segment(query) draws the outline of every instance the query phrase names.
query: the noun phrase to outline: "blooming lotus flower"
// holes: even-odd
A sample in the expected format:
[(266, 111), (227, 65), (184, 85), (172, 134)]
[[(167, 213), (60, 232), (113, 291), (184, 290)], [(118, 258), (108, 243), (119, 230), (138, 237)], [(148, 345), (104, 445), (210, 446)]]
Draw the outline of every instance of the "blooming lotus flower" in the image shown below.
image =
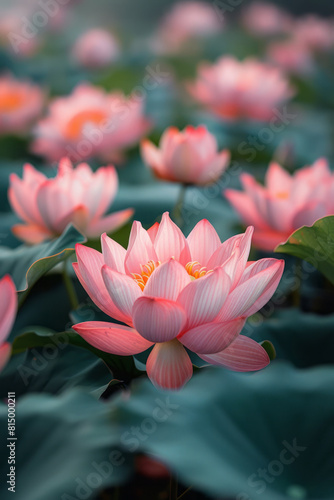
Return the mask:
[(267, 48), (267, 55), (270, 61), (278, 66), (283, 70), (293, 73), (302, 74), (306, 74), (312, 71), (314, 65), (310, 50), (304, 45), (293, 39), (292, 40), (281, 42), (277, 42), (270, 44)]
[(250, 371), (262, 369), (269, 363), (268, 354), (258, 343), (240, 334), (247, 317), (259, 310), (272, 296), (282, 275), (284, 262), (276, 259), (265, 259), (247, 264), (253, 228), (249, 227), (245, 234), (237, 235), (222, 243), (212, 225), (206, 220), (200, 221), (186, 238), (165, 212), (160, 224), (156, 223), (146, 232), (137, 220), (133, 223), (127, 250), (105, 235), (101, 236), (102, 254), (81, 244), (76, 246), (77, 262), (73, 266), (81, 283), (91, 298), (100, 309), (113, 318), (126, 324), (93, 321), (76, 324), (73, 329), (89, 343), (100, 350), (118, 355), (134, 355), (154, 346), (146, 363), (147, 374), (153, 383), (161, 388), (176, 389), (184, 385), (192, 376), (192, 364), (185, 347), (196, 353), (207, 363), (222, 365), (235, 371)]
[(31, 244), (36, 244), (61, 234), (68, 224), (72, 223), (88, 237), (94, 238), (100, 235), (102, 231), (112, 232), (127, 222), (133, 214), (133, 209), (122, 210), (105, 216), (107, 210), (116, 195), (118, 186), (118, 178), (115, 168), (111, 166), (100, 168), (94, 173), (87, 163), (81, 163), (75, 169), (67, 157), (60, 161), (56, 177), (48, 178), (28, 164), (24, 165), (22, 180), (15, 174), (11, 174), (8, 196), (13, 209), (26, 224), (16, 224), (12, 229), (15, 236)]
[(116, 60), (119, 54), (119, 47), (117, 42), (111, 33), (103, 29), (92, 29), (80, 36), (73, 47), (73, 55), (79, 64), (85, 67), (94, 69), (95, 68), (102, 68), (107, 66), (111, 63)]
[(98, 156), (108, 160), (113, 157), (117, 157), (121, 150), (137, 142), (150, 128), (150, 123), (143, 115), (143, 103), (133, 98), (127, 98), (119, 92), (108, 93), (103, 90), (87, 84), (77, 86), (70, 96), (57, 98), (50, 104), (48, 117), (39, 122), (35, 131), (36, 138), (32, 146), (34, 152), (45, 156), (50, 161), (57, 161), (64, 156), (69, 156), (72, 161), (80, 161), (92, 156)]
[(279, 70), (254, 59), (247, 59), (241, 62), (230, 56), (224, 56), (215, 64), (201, 64), (199, 68), (197, 82), (187, 85), (191, 95), (215, 114), (225, 119), (234, 120), (244, 118), (260, 120), (270, 120), (273, 116), (274, 108), (280, 105), (294, 95), (288, 81)]
[(0, 373), (6, 364), (11, 354), (11, 345), (6, 340), (12, 328), (16, 316), (17, 308), (17, 295), (15, 286), (10, 276), (6, 274), (0, 281)]
[(264, 187), (256, 182), (253, 176), (245, 173), (241, 175), (241, 182), (245, 192), (229, 189), (225, 190), (225, 195), (234, 208), (239, 214), (246, 225), (252, 224), (255, 228), (253, 241), (256, 246), (264, 250), (273, 250), (278, 244), (284, 242), (297, 229), (304, 225), (311, 225), (318, 219), (334, 213), (333, 194), (333, 177), (328, 167), (327, 160), (320, 159), (311, 166), (303, 168), (291, 176), (277, 163), (272, 163), (267, 170)]
[(166, 52), (172, 52), (180, 49), (182, 44), (191, 38), (198, 37), (204, 37), (219, 32), (222, 28), (222, 21), (213, 7), (205, 2), (199, 1), (182, 1), (175, 4), (165, 17), (154, 40), (154, 45), (159, 51)]
[(266, 36), (281, 34), (289, 32), (291, 30), (293, 21), (291, 16), (285, 11), (273, 4), (264, 2), (253, 2), (248, 7), (243, 10), (242, 17), (242, 22), (248, 31), (255, 35)]
[(333, 21), (321, 18), (315, 15), (308, 15), (303, 17), (302, 17), (295, 22), (293, 29), (293, 36), (296, 41), (314, 51), (321, 50), (325, 50), (334, 46), (334, 26)]
[(0, 76), (0, 134), (15, 133), (22, 133), (27, 131), (32, 123), (41, 113), (43, 106), (44, 97), (43, 93), (39, 87), (27, 82), (17, 80), (11, 75)]
[(226, 149), (218, 154), (216, 138), (203, 125), (196, 128), (192, 126), (187, 126), (184, 131), (180, 132), (177, 128), (173, 127), (168, 128), (161, 137), (160, 144), (160, 148), (158, 148), (148, 140), (143, 140), (141, 151), (144, 160), (158, 178), (174, 182), (178, 182), (186, 184), (197, 184), (202, 185), (214, 182), (223, 172), (226, 168), (230, 158), (230, 153)]

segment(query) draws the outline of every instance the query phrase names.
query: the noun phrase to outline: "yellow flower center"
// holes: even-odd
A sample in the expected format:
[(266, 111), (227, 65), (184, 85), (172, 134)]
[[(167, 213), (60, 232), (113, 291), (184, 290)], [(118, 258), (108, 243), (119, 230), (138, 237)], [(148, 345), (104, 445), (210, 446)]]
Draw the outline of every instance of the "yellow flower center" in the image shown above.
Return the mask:
[[(150, 260), (145, 264), (140, 266), (142, 272), (138, 273), (131, 273), (134, 280), (139, 286), (141, 289), (143, 291), (150, 276), (161, 263), (160, 261), (154, 261)], [(206, 267), (202, 267), (197, 261), (193, 261), (186, 264), (185, 268), (187, 272), (190, 276), (192, 280), (198, 279), (213, 271), (209, 270), (209, 272)]]
[(10, 112), (15, 110), (21, 106), (23, 102), (23, 97), (18, 93), (12, 92), (8, 92), (10, 93), (5, 93), (4, 95), (0, 95), (0, 112)]
[(78, 113), (70, 120), (66, 127), (65, 134), (68, 139), (75, 140), (80, 136), (82, 129), (86, 123), (92, 123), (98, 126), (102, 124), (102, 122), (106, 119), (106, 115), (103, 111), (99, 110), (87, 110)]
[(144, 290), (146, 284), (149, 278), (153, 272), (161, 263), (160, 261), (155, 262), (151, 260), (146, 264), (142, 265), (141, 266), (141, 273), (140, 274), (136, 273), (132, 273), (132, 276), (141, 289), (142, 290)]
[(208, 271), (206, 267), (202, 267), (199, 262), (195, 261), (187, 263), (185, 267), (185, 268), (188, 273), (192, 279), (192, 280), (200, 278), (204, 276), (211, 271)]

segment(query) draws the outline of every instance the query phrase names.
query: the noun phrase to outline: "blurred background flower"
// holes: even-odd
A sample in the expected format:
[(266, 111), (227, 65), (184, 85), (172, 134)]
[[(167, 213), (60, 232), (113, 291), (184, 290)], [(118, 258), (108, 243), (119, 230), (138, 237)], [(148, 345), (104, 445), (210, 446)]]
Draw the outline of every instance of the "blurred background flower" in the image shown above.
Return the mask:
[(261, 249), (271, 251), (280, 243), (284, 242), (292, 232), (304, 225), (311, 225), (318, 219), (334, 213), (333, 197), (334, 193), (334, 178), (325, 159), (320, 159), (311, 166), (300, 169), (291, 176), (279, 164), (271, 163), (266, 174), (264, 187), (255, 181), (254, 177), (245, 173), (241, 175), (241, 181), (245, 192), (228, 189), (224, 194), (239, 214), (246, 225), (252, 224), (255, 228), (254, 239), (254, 244)]
[(0, 78), (0, 134), (5, 134), (12, 133), (16, 134), (27, 133), (32, 124), (41, 114), (45, 98), (43, 91), (38, 86), (26, 81), (22, 81), (15, 79), (12, 75), (8, 74)]
[(266, 121), (273, 117), (274, 108), (287, 101), (294, 93), (289, 81), (279, 70), (254, 59), (247, 59), (241, 62), (230, 56), (220, 58), (214, 65), (203, 63), (199, 66), (197, 79), (194, 83), (188, 84), (188, 89), (191, 95), (214, 114), (224, 119), (231, 120), (249, 119)]
[(88, 84), (82, 84), (73, 90), (71, 95), (54, 99), (49, 105), (48, 116), (38, 123), (35, 130), (35, 140), (32, 145), (32, 150), (37, 154), (45, 156), (49, 161), (56, 161), (65, 156), (69, 156), (74, 162), (96, 156), (105, 160), (119, 158), (124, 149), (136, 143), (150, 128), (150, 121), (143, 115), (143, 103), (131, 96), (127, 98), (121, 92), (108, 93), (101, 89)]
[(106, 30), (101, 28), (96, 28), (87, 31), (78, 38), (73, 47), (72, 52), (74, 59), (82, 66), (93, 69), (106, 67), (116, 60), (119, 55), (119, 45), (114, 36)]
[(157, 32), (151, 41), (153, 50), (159, 53), (172, 53), (182, 49), (182, 44), (192, 39), (208, 37), (221, 31), (223, 24), (216, 11), (214, 5), (201, 1), (186, 0), (175, 3), (163, 18)]
[(219, 153), (217, 152), (217, 142), (214, 136), (203, 126), (194, 127), (189, 125), (183, 131), (179, 131), (176, 127), (171, 127), (166, 130), (160, 140), (159, 148), (147, 140), (143, 140), (141, 149), (143, 159), (152, 170), (158, 179), (187, 184), (193, 184), (204, 185), (214, 183), (221, 175), (226, 168), (230, 158), (230, 154), (226, 149)]
[(12, 208), (25, 223), (15, 225), (12, 229), (15, 235), (20, 239), (31, 244), (36, 244), (61, 234), (69, 223), (73, 224), (87, 237), (96, 238), (103, 232), (110, 232), (114, 231), (127, 222), (133, 214), (133, 209), (128, 209), (105, 216), (105, 215), (117, 192), (118, 186), (117, 172), (113, 166), (101, 167), (94, 173), (88, 165), (83, 163), (74, 168), (67, 157), (60, 161), (56, 177), (49, 179), (28, 164), (24, 166), (23, 179), (19, 178), (15, 173), (11, 175), (8, 195)]
[(286, 11), (273, 3), (267, 2), (256, 2), (251, 3), (242, 10), (241, 20), (244, 27), (250, 32), (255, 35), (262, 36), (271, 36), (287, 33), (293, 28), (293, 17)]

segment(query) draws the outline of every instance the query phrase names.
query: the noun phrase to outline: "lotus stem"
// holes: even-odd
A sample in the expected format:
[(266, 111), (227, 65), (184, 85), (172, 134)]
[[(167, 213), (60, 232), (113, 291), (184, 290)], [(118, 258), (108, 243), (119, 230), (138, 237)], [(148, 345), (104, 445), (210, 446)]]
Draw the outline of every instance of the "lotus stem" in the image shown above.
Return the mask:
[(68, 259), (66, 259), (63, 264), (63, 269), (62, 276), (66, 291), (69, 298), (72, 309), (77, 309), (79, 305), (79, 303), (75, 289), (71, 278), (68, 272)]
[(178, 198), (175, 206), (172, 213), (172, 218), (173, 216), (174, 221), (181, 229), (184, 224), (183, 213), (183, 207), (186, 194), (187, 186), (186, 184), (182, 184), (180, 190)]

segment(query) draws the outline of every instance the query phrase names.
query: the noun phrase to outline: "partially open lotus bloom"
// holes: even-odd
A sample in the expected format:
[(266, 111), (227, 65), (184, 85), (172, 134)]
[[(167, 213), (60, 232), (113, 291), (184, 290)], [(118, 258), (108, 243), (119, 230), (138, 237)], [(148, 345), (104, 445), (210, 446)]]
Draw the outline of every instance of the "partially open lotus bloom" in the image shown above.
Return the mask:
[(253, 228), (249, 227), (245, 234), (237, 235), (222, 243), (212, 225), (206, 220), (200, 221), (186, 238), (165, 212), (160, 224), (156, 223), (146, 232), (137, 220), (133, 223), (127, 250), (105, 235), (102, 235), (102, 254), (81, 244), (76, 247), (77, 261), (73, 267), (81, 283), (95, 304), (107, 314), (126, 325), (94, 321), (76, 324), (73, 329), (92, 345), (101, 350), (118, 355), (134, 355), (154, 346), (146, 363), (147, 375), (156, 386), (169, 389), (181, 388), (191, 377), (193, 369), (191, 361), (185, 347), (196, 353), (209, 364), (221, 365), (236, 371), (250, 371), (262, 369), (270, 362), (267, 352), (255, 341), (240, 334), (247, 318), (263, 307), (274, 293), (282, 275), (284, 262), (276, 259), (266, 259), (247, 263), (251, 242)]
[(81, 163), (75, 169), (67, 157), (60, 161), (56, 177), (48, 178), (27, 163), (24, 167), (22, 180), (15, 174), (11, 174), (8, 196), (12, 207), (16, 214), (26, 223), (15, 225), (12, 229), (15, 236), (30, 244), (36, 244), (61, 234), (68, 224), (72, 223), (84, 234), (91, 239), (100, 235), (103, 231), (110, 232), (115, 230), (127, 222), (133, 214), (133, 209), (128, 209), (105, 215), (117, 192), (118, 186), (118, 178), (114, 166), (101, 167), (94, 173), (87, 163)]
[(49, 113), (47, 117), (39, 122), (35, 131), (36, 138), (31, 149), (36, 153), (44, 156), (51, 161), (57, 161), (64, 156), (68, 156), (76, 162), (93, 156), (97, 156), (107, 161), (117, 158), (122, 150), (136, 143), (150, 128), (150, 122), (143, 114), (143, 102), (133, 97), (126, 98), (123, 94), (116, 92), (108, 93), (101, 89), (88, 84), (81, 84), (75, 88), (72, 94), (68, 96), (54, 99), (49, 106)]
[(260, 249), (271, 251), (279, 244), (285, 241), (297, 229), (304, 225), (311, 225), (318, 219), (334, 213), (333, 192), (333, 177), (330, 171), (326, 160), (320, 159), (311, 166), (300, 169), (292, 177), (278, 163), (272, 163), (266, 173), (265, 186), (260, 185), (251, 175), (245, 173), (241, 175), (241, 181), (244, 191), (233, 190), (229, 189), (225, 191), (225, 196), (239, 214), (246, 225), (252, 224), (255, 228), (253, 242)]
[(249, 31), (255, 35), (267, 36), (281, 34), (289, 31), (292, 27), (292, 17), (286, 12), (273, 4), (264, 2), (254, 2), (243, 10), (242, 19), (243, 24)]
[(165, 17), (160, 27), (156, 37), (156, 47), (165, 52), (174, 51), (178, 49), (183, 43), (191, 38), (208, 36), (218, 32), (222, 29), (222, 20), (213, 6), (201, 1), (182, 1), (175, 4), (170, 11)]
[(11, 330), (16, 316), (17, 308), (17, 295), (15, 286), (10, 276), (6, 274), (0, 281), (0, 373), (6, 364), (11, 354), (11, 345), (6, 341)]
[(224, 56), (214, 64), (202, 63), (198, 70), (198, 76), (195, 82), (188, 85), (188, 90), (192, 96), (213, 113), (225, 119), (235, 120), (245, 118), (259, 120), (270, 120), (273, 116), (274, 109), (289, 99), (294, 93), (287, 78), (277, 69), (253, 59), (247, 59), (241, 62), (230, 56)]
[(313, 15), (308, 15), (297, 19), (293, 28), (293, 36), (297, 41), (310, 49), (316, 51), (326, 50), (334, 46), (334, 24), (333, 20), (329, 20)]
[(217, 149), (217, 143), (215, 137), (207, 130), (205, 126), (200, 126), (196, 128), (192, 126), (187, 126), (183, 131), (179, 131), (177, 128), (173, 127), (168, 128), (161, 137), (159, 148), (149, 141), (145, 139), (142, 143), (141, 152), (144, 160), (158, 178), (169, 181), (187, 184), (194, 184), (203, 185), (215, 182), (227, 167), (230, 157), (229, 151), (225, 150), (219, 153)]
[(16, 80), (13, 76), (8, 75), (0, 77), (0, 134), (19, 133), (23, 133), (28, 131), (34, 120), (38, 118), (42, 111), (44, 100), (44, 95), (41, 89), (36, 85), (23, 81)]
[(107, 66), (117, 59), (119, 52), (119, 46), (116, 40), (112, 34), (106, 30), (102, 29), (92, 29), (83, 34), (76, 42), (73, 48), (73, 55), (79, 64), (85, 67), (94, 69), (95, 68), (102, 68)]
[(278, 66), (285, 71), (298, 74), (306, 74), (312, 71), (314, 65), (312, 56), (309, 48), (293, 39), (292, 40), (272, 43), (267, 48), (267, 55), (270, 61)]

